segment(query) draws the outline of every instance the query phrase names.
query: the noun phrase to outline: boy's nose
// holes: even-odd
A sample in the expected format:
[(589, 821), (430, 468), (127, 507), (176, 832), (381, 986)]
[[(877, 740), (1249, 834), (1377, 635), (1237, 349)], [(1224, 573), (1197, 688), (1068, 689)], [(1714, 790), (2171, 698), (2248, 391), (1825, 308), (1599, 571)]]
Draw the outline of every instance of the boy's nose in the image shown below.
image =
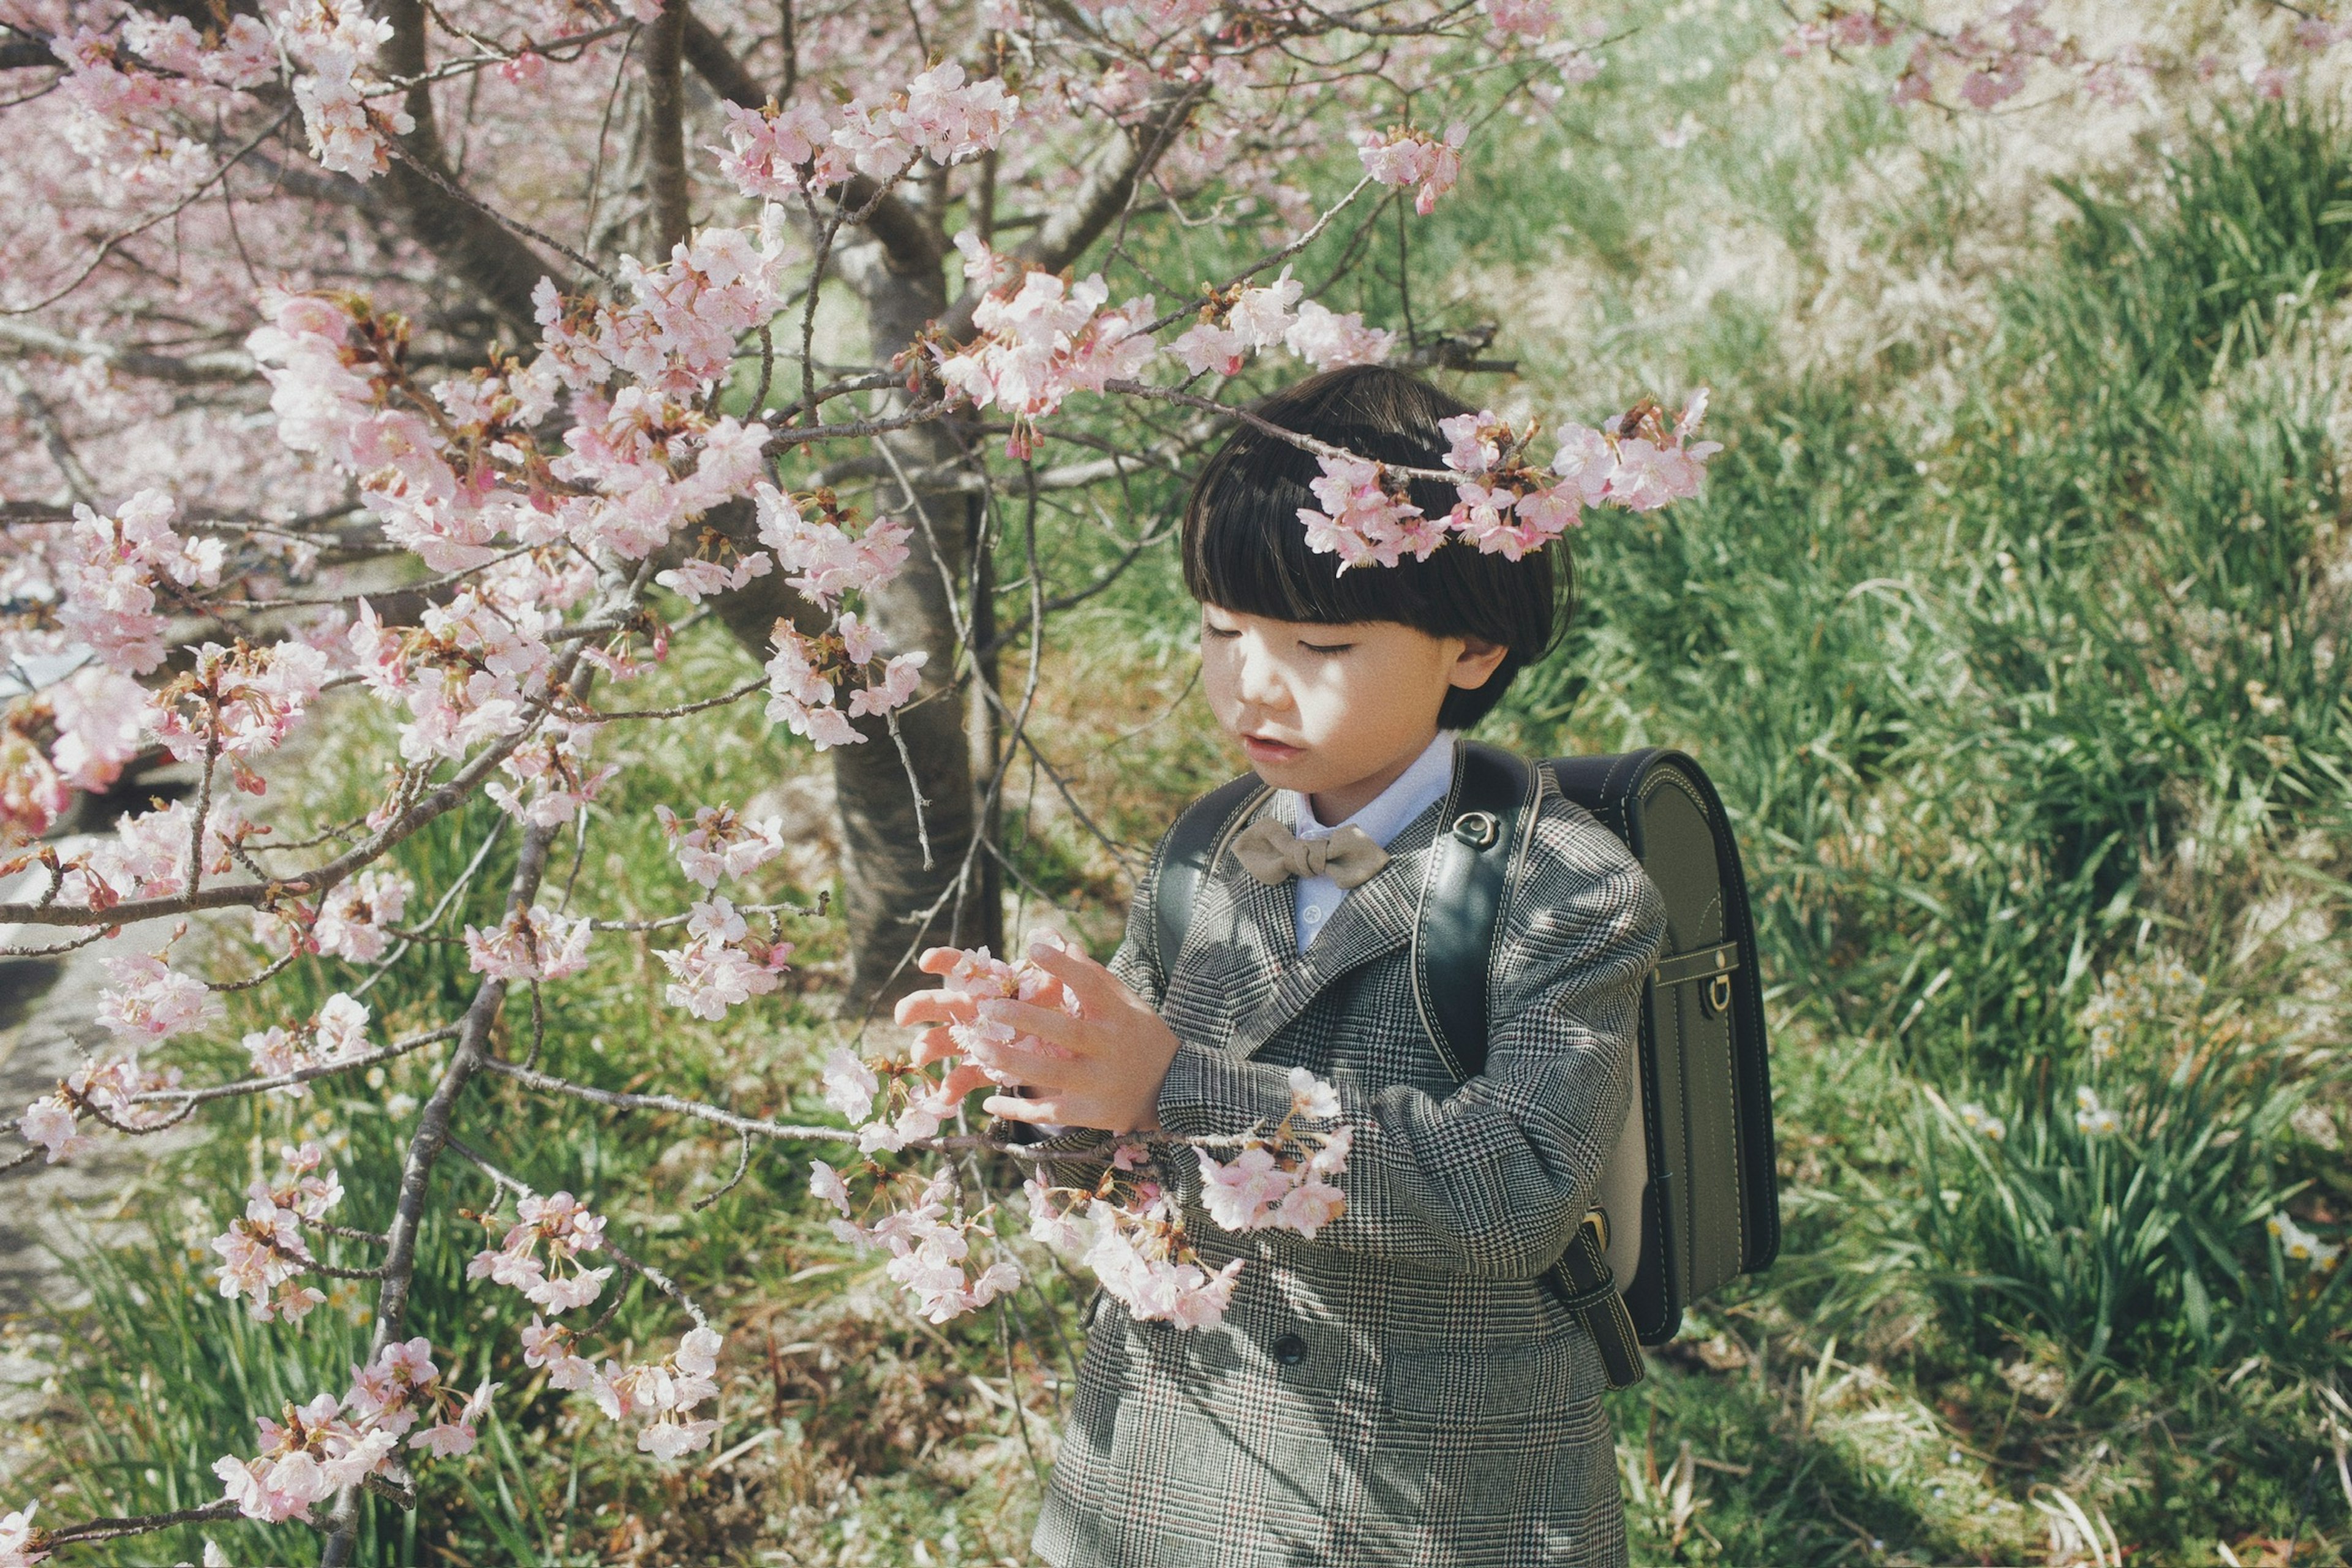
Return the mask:
[(1290, 706), (1289, 691), (1275, 662), (1255, 638), (1244, 638), (1239, 652), (1236, 689), (1242, 699), (1252, 706), (1280, 710)]

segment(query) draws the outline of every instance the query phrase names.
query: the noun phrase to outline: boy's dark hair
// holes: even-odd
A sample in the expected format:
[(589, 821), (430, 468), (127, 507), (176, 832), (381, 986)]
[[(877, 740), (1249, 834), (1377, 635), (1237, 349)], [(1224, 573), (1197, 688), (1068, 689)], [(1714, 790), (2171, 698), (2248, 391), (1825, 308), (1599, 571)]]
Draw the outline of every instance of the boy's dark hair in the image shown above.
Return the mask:
[[(1573, 615), (1573, 567), (1564, 541), (1515, 563), (1453, 539), (1421, 563), (1407, 556), (1393, 567), (1366, 563), (1340, 573), (1339, 556), (1309, 550), (1298, 510), (1322, 508), (1308, 486), (1322, 474), (1314, 454), (1244, 424), (1209, 459), (1189, 497), (1181, 528), (1185, 583), (1194, 598), (1230, 611), (1286, 621), (1333, 624), (1364, 621), (1399, 622), (1436, 637), (1471, 637), (1503, 645), (1508, 651), (1493, 675), (1479, 689), (1449, 689), (1437, 717), (1442, 729), (1467, 729), (1492, 710), (1517, 673), (1553, 647)], [(1392, 465), (1441, 468), (1449, 445), (1437, 422), (1475, 410), (1420, 378), (1381, 366), (1349, 366), (1319, 374), (1268, 396), (1252, 410), (1266, 422)], [(1417, 479), (1407, 485), (1408, 498), (1428, 516), (1444, 517), (1457, 500), (1450, 483)]]

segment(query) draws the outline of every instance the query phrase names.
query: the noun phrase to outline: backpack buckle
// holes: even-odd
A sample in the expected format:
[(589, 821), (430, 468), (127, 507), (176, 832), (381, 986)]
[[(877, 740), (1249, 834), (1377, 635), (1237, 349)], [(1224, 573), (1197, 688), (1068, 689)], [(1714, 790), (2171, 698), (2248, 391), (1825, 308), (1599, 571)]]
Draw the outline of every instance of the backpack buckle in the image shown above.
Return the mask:
[(1731, 984), (1729, 974), (1726, 973), (1716, 975), (1710, 984), (1705, 996), (1707, 1015), (1713, 1016), (1728, 1011), (1731, 1000)]
[(1493, 846), (1500, 837), (1500, 820), (1492, 813), (1480, 810), (1463, 814), (1454, 820), (1451, 831), (1456, 839), (1475, 850), (1484, 850)]

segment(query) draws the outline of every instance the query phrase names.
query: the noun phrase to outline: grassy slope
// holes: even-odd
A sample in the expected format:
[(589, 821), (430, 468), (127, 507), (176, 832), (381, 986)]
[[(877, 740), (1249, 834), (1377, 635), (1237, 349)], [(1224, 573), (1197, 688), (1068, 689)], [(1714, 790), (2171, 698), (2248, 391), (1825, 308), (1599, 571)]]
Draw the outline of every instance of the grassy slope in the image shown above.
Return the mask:
[[(1526, 381), (1471, 391), (1590, 420), (1644, 392), (1711, 380), (1727, 450), (1702, 506), (1594, 524), (1579, 546), (1588, 609), (1573, 643), (1519, 689), (1493, 731), (1532, 750), (1684, 743), (1706, 759), (1738, 814), (1768, 922), (1789, 1248), (1769, 1277), (1712, 1305), (1616, 1407), (1638, 1560), (2016, 1562), (2050, 1552), (2059, 1489), (2147, 1562), (2210, 1562), (2220, 1540), (2251, 1562), (2301, 1525), (2302, 1562), (2341, 1560), (2342, 1500), (2305, 1481), (2322, 1448), (2313, 1382), (2341, 1372), (2342, 1289), (2272, 1249), (2258, 1222), (2280, 1190), (2323, 1230), (2352, 1196), (2315, 1139), (2341, 1133), (2329, 1063), (2347, 792), (2339, 519), (2327, 405), (2346, 153), (2336, 130), (2273, 116), (2183, 146), (2176, 176), (2126, 148), (2070, 204), (2009, 175), (2003, 148), (1895, 118), (1861, 89), (1780, 68), (1766, 32), (1685, 10), (1613, 51), (1611, 72), (1538, 126), (1491, 125), (1500, 146), (1415, 235), (1413, 307), (1425, 329), (1497, 320)], [(1036, 1407), (1029, 1436), (1043, 1458), (1073, 1293), (1050, 1279), (1014, 1320), (940, 1333), (909, 1323), (811, 1219), (795, 1162), (765, 1156), (708, 1212), (733, 1152), (676, 1125), (591, 1117), (481, 1090), (468, 1117), (532, 1181), (595, 1194), (631, 1239), (734, 1319), (723, 1468), (658, 1471), (530, 1384), (504, 1302), (463, 1282), (461, 1237), (436, 1245), (417, 1328), (516, 1388), (483, 1458), (436, 1481), (412, 1534), (374, 1540), (373, 1560), (971, 1562), (1019, 1552), (1034, 1484), (1007, 1392)], [(89, 1419), (58, 1422), (63, 1481), (91, 1506), (137, 1508), (209, 1493), (208, 1458), (245, 1442), (241, 1411), (335, 1382), (365, 1325), (323, 1312), (302, 1336), (257, 1328), (189, 1284), (181, 1237), (216, 1231), (236, 1184), (314, 1107), (265, 1106), (156, 1182), (157, 1245), (117, 1256), (80, 1330), (98, 1352), (65, 1382)], [(1040, 736), (1091, 812), (1132, 846), (1221, 766), (1187, 687), (1186, 607), (1162, 550), (1070, 620), (1041, 690)], [(589, 978), (551, 994), (551, 1037), (569, 1070), (614, 1088), (652, 1080), (783, 1110), (831, 1028), (791, 996), (703, 1026), (664, 1006), (646, 948), (614, 945)], [(645, 815), (656, 801), (746, 800), (776, 784), (772, 741), (749, 710), (671, 739), (621, 738), (643, 761), (578, 882), (579, 907), (627, 915), (684, 893)], [(1024, 873), (1107, 937), (1122, 881), (1045, 779), (1016, 769), (1009, 815)], [(397, 1116), (423, 1074), (352, 1096), (349, 1223), (382, 1223)], [(380, 1016), (438, 1016), (460, 982), (455, 961), (373, 994)], [(1039, 521), (1058, 589), (1109, 551), (1051, 511)], [(1937, 1114), (1923, 1087), (2003, 1116), (2011, 1136), (1996, 1150)], [(415, 847), (447, 877), (487, 828), (478, 815)], [(2086, 1138), (2070, 1115), (2084, 1081), (2124, 1114), (2121, 1133)], [(2081, 1011), (2114, 973), (2115, 1049), (2095, 1057)], [(677, 657), (719, 685), (739, 658), (704, 629)], [(1167, 515), (1166, 483), (1104, 499), (1122, 522)], [(633, 1300), (615, 1328), (644, 1344), (677, 1324)], [(1391, 321), (1401, 302), (1385, 258), (1361, 301)], [(467, 911), (478, 921), (500, 882), (495, 849)], [(820, 989), (828, 937), (810, 921), (803, 955)], [(240, 1559), (267, 1551), (257, 1536), (214, 1532)], [(1689, 114), (1679, 152), (1653, 133)], [(2168, 952), (2205, 989), (2165, 978)]]

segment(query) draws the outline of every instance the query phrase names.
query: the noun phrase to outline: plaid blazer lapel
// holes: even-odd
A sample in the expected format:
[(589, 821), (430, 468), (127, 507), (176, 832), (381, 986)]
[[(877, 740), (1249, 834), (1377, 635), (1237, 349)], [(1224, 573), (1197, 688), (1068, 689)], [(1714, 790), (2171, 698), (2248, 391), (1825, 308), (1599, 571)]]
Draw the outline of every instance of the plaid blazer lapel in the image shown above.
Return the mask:
[[(1294, 885), (1286, 881), (1265, 890), (1277, 895), (1278, 931), (1285, 939), (1271, 985), (1245, 1009), (1234, 1008), (1235, 1027), (1224, 1048), (1234, 1060), (1247, 1059), (1297, 1016), (1336, 978), (1370, 960), (1410, 943), (1437, 824), (1444, 818), (1452, 790), (1445, 800), (1433, 805), (1398, 832), (1387, 846), (1390, 860), (1377, 874), (1348, 893), (1314, 942), (1302, 953), (1297, 952)], [(1255, 886), (1255, 879), (1235, 866), (1233, 875)]]
[[(1185, 1019), (1192, 1026), (1181, 1031), (1189, 1041), (1211, 1049), (1223, 1049), (1234, 1021), (1254, 1012), (1265, 1002), (1296, 953), (1295, 884), (1265, 885), (1248, 874), (1228, 850), (1209, 868), (1199, 891), (1185, 942), (1171, 967), (1160, 1012), (1171, 1020)], [(1247, 818), (1250, 823), (1269, 816), (1296, 827), (1295, 812), (1278, 791)]]

